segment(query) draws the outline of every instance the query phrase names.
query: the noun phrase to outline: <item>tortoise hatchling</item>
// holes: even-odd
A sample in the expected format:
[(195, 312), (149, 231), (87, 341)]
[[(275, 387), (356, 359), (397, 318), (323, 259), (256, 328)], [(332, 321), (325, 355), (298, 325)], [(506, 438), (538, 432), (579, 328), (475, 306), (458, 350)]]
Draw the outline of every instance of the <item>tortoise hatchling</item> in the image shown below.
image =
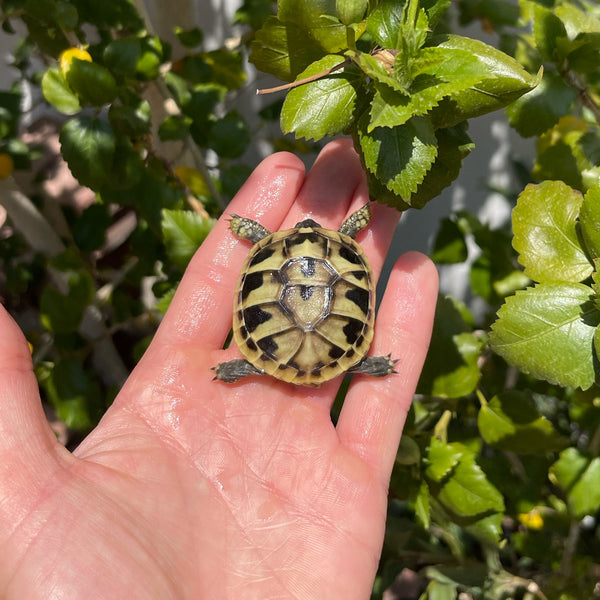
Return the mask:
[(218, 364), (214, 369), (216, 378), (230, 384), (248, 375), (268, 374), (278, 379), (296, 384), (317, 386), (345, 372), (360, 373), (378, 377), (393, 374), (396, 361), (387, 356), (365, 357), (373, 339), (375, 310), (375, 284), (371, 267), (362, 248), (353, 238), (371, 220), (370, 208), (367, 204), (346, 219), (338, 231), (325, 229), (311, 219), (302, 220), (292, 229), (271, 233), (256, 221), (233, 214), (229, 226), (235, 235), (254, 244), (244, 263), (235, 288), (233, 315), (233, 336), (244, 358)]

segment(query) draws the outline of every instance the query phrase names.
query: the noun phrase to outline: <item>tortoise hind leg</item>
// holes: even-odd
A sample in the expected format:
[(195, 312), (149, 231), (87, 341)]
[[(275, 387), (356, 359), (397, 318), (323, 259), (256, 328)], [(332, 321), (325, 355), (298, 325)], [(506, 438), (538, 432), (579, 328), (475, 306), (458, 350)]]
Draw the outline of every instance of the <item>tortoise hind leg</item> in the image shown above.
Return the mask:
[(338, 231), (340, 233), (347, 235), (352, 238), (354, 238), (358, 232), (362, 230), (369, 223), (371, 216), (371, 211), (368, 203), (350, 215), (342, 224)]
[(215, 376), (212, 380), (220, 380), (226, 383), (233, 383), (246, 376), (251, 375), (260, 375), (264, 374), (264, 371), (256, 368), (249, 362), (243, 359), (234, 359), (227, 362), (220, 363), (211, 369), (215, 371)]
[(389, 375), (397, 372), (393, 369), (398, 360), (399, 359), (391, 359), (391, 353), (386, 356), (373, 356), (367, 357), (348, 370), (349, 373), (356, 373), (363, 374), (375, 377), (381, 377)]

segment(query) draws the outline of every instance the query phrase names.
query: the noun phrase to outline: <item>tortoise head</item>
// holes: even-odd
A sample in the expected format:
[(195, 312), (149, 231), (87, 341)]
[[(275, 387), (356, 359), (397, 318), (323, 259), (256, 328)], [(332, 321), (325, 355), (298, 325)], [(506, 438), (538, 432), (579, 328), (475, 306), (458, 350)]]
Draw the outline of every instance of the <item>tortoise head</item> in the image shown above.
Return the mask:
[(322, 228), (320, 227), (322, 226), (312, 219), (307, 219), (300, 222), (295, 225), (295, 228)]

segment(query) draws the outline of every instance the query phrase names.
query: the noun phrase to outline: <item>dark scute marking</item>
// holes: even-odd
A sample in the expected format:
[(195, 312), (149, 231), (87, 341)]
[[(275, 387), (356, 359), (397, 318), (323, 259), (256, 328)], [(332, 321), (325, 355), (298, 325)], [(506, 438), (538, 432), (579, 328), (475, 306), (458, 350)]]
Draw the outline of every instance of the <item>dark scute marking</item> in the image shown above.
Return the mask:
[(256, 345), (252, 339), (247, 339), (246, 341), (246, 345), (250, 350), (254, 352), (255, 351), (258, 349)]
[(311, 257), (304, 257), (301, 263), (301, 271), (304, 276), (309, 278), (314, 276), (316, 271), (315, 259)]
[(359, 270), (355, 271), (351, 271), (353, 272), (351, 273), (356, 279), (361, 280), (364, 278), (365, 278), (366, 274), (363, 270)]
[(288, 368), (288, 365), (283, 364), (279, 364), (278, 367), (279, 370), (284, 370)]
[(370, 295), (368, 290), (366, 290), (359, 288), (354, 288), (346, 291), (346, 297), (360, 308), (363, 314), (367, 314), (369, 306), (369, 299)]
[(296, 224), (295, 228), (321, 228), (320, 224), (319, 224), (315, 221), (312, 219), (306, 219)]
[(242, 300), (245, 300), (252, 291), (260, 287), (263, 283), (263, 272), (255, 272), (246, 274), (242, 288)]
[(241, 321), (242, 321), (243, 317), (243, 313), (242, 310), (238, 310), (237, 315), (238, 320)]
[(361, 258), (352, 248), (342, 245), (339, 250), (340, 256), (349, 262), (356, 264), (362, 264)]
[(241, 335), (244, 339), (248, 338), (248, 332), (245, 326), (241, 326), (239, 330)]
[(278, 344), (276, 343), (272, 336), (266, 336), (258, 341), (257, 344), (260, 349), (271, 358), (273, 358), (277, 349), (279, 348)]
[(358, 337), (356, 341), (356, 346), (359, 347), (363, 344), (364, 340), (364, 336), (362, 335)]
[(311, 243), (317, 243), (320, 237), (318, 233), (314, 232), (309, 232), (305, 233), (299, 233), (291, 235), (286, 241), (289, 246), (300, 245), (307, 241)]
[(287, 366), (294, 369), (299, 370), (299, 365), (292, 359), (290, 359), (287, 364)]
[(343, 327), (343, 332), (346, 338), (346, 341), (350, 344), (354, 344), (356, 341), (363, 328), (363, 322), (358, 319), (349, 319), (348, 323)]
[(260, 355), (260, 360), (265, 362), (273, 359), (269, 356), (268, 355), (264, 353)]
[(250, 264), (252, 265), (256, 265), (271, 257), (275, 253), (275, 249), (270, 247), (265, 247), (256, 253)]
[(329, 351), (328, 355), (333, 359), (338, 359), (344, 355), (344, 351), (343, 349), (339, 347), (334, 345)]
[(319, 377), (321, 374), (321, 369), (316, 367), (312, 369), (311, 374), (314, 377)]
[(248, 331), (251, 333), (261, 324), (267, 321), (272, 318), (271, 314), (263, 310), (258, 306), (252, 306), (244, 309), (244, 321)]
[(299, 369), (297, 373), (298, 376), (301, 377), (305, 375), (306, 373), (306, 371), (301, 369)]
[(300, 288), (300, 296), (303, 300), (307, 300), (311, 298), (313, 293), (314, 287), (309, 285), (301, 285)]
[(354, 348), (353, 350), (352, 348), (347, 351), (346, 356), (349, 358), (353, 357), (355, 353)]
[(325, 365), (329, 368), (333, 369), (338, 367), (338, 362), (339, 361), (335, 360), (333, 361), (327, 365)]

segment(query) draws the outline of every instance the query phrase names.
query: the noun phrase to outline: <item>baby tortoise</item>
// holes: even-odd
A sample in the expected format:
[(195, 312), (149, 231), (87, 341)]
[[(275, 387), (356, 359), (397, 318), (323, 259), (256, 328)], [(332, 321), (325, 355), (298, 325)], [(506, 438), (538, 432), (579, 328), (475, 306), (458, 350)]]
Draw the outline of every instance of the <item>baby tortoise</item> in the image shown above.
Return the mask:
[(272, 233), (253, 220), (232, 214), (230, 229), (238, 237), (254, 244), (242, 268), (235, 290), (233, 313), (233, 336), (244, 357), (214, 366), (216, 378), (230, 384), (248, 375), (268, 374), (278, 379), (295, 384), (317, 386), (345, 372), (358, 373), (379, 377), (393, 373), (396, 361), (387, 356), (365, 357), (373, 339), (375, 311), (375, 284), (371, 267), (361, 246), (352, 238), (369, 223), (371, 216), (370, 208), (367, 204), (347, 218), (338, 231), (325, 229), (311, 219), (302, 220), (292, 229)]

